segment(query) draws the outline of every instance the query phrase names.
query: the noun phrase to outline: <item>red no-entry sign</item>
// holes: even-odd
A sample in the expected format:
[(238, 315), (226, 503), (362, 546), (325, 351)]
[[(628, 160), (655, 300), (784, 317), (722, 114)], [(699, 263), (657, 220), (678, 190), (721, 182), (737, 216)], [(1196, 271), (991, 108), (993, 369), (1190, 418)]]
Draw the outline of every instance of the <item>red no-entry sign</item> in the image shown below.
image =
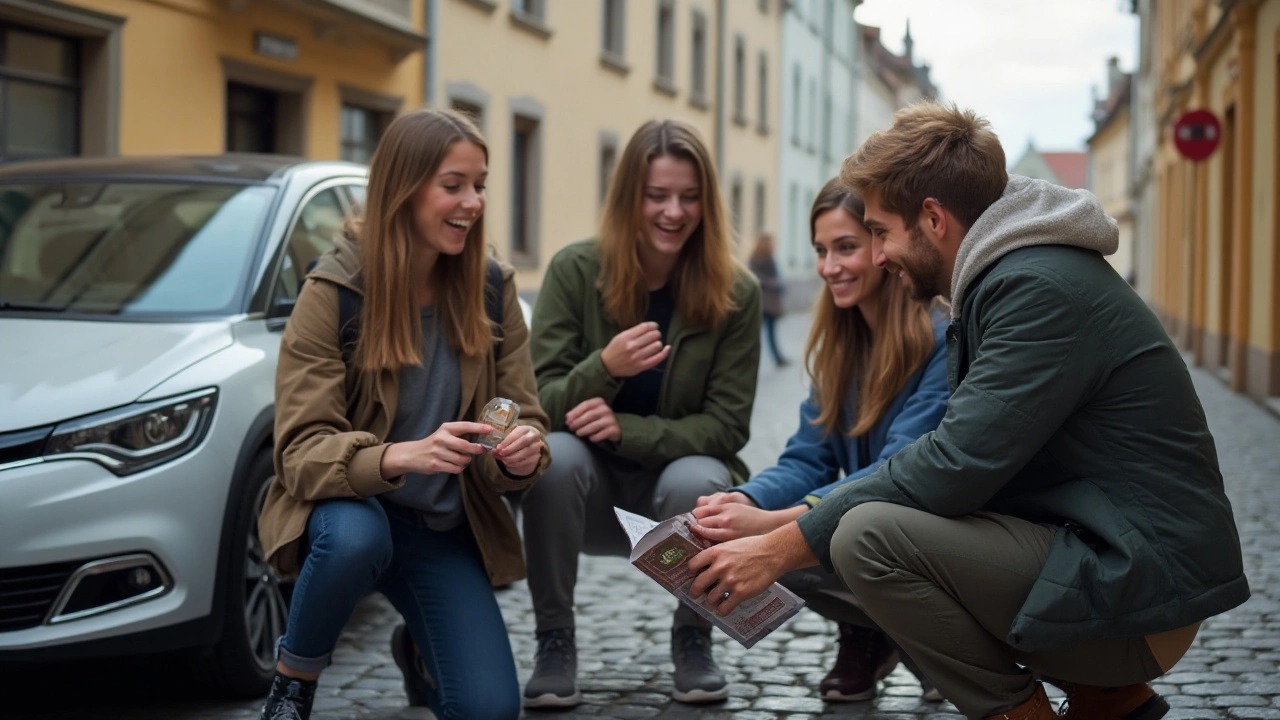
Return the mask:
[(1173, 128), (1173, 138), (1176, 147), (1183, 156), (1194, 161), (1203, 160), (1210, 156), (1219, 144), (1221, 137), (1221, 126), (1217, 118), (1211, 111), (1201, 109), (1187, 112), (1178, 119)]

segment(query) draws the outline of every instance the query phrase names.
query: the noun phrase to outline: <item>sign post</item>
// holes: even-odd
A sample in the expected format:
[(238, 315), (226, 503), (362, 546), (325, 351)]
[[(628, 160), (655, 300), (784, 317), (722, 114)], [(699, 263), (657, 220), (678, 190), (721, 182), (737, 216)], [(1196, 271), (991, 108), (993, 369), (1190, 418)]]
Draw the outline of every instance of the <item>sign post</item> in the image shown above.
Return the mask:
[(1185, 112), (1176, 122), (1173, 129), (1174, 145), (1183, 156), (1193, 161), (1200, 161), (1209, 157), (1217, 147), (1221, 138), (1221, 127), (1219, 121), (1211, 111), (1201, 109)]

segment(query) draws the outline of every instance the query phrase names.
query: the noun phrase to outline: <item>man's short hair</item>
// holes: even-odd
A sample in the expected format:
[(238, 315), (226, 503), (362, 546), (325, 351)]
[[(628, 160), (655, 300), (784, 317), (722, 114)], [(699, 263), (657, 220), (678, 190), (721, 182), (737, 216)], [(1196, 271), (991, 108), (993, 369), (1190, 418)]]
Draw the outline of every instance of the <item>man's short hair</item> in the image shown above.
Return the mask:
[(1004, 151), (989, 122), (972, 111), (925, 100), (896, 112), (892, 127), (871, 135), (854, 154), (845, 159), (841, 171), (841, 181), (865, 195), (875, 194), (881, 208), (903, 217), (908, 226), (916, 223), (925, 198), (934, 198), (968, 228), (1001, 196), (1008, 181)]

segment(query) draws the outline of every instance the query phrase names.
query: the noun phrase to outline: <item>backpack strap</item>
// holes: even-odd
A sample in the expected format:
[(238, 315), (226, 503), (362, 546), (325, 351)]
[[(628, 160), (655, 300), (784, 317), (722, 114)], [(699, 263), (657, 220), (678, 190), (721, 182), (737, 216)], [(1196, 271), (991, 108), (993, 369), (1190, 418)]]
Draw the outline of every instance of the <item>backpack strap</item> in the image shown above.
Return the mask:
[[(343, 285), (338, 285), (340, 341), (344, 363), (350, 365), (360, 333), (359, 322), (363, 298), (353, 290)], [(494, 327), (495, 343), (493, 349), (495, 363), (501, 352), (503, 341), (503, 280), (501, 266), (491, 257), (487, 262), (485, 281), (485, 296), (484, 301), (486, 315)]]
[(496, 364), (497, 359), (501, 354), (503, 341), (504, 287), (501, 267), (495, 259), (489, 258), (487, 262), (485, 284), (485, 310), (488, 318), (494, 326), (495, 343), (493, 349), (493, 356)]

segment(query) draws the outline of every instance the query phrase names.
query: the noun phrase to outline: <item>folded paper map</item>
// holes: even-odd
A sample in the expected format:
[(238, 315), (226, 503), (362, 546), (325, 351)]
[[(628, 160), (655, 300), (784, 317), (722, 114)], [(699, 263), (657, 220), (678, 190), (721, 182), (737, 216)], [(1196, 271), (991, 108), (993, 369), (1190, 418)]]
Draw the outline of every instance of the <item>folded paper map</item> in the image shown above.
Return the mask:
[(793, 593), (776, 583), (757, 596), (742, 601), (730, 614), (722, 616), (703, 603), (703, 598), (691, 598), (688, 593), (694, 578), (687, 566), (688, 560), (713, 543), (695, 534), (689, 527), (696, 522), (691, 513), (681, 514), (660, 523), (615, 507), (615, 514), (627, 535), (632, 549), (630, 561), (680, 600), (748, 649), (799, 611), (805, 603)]

